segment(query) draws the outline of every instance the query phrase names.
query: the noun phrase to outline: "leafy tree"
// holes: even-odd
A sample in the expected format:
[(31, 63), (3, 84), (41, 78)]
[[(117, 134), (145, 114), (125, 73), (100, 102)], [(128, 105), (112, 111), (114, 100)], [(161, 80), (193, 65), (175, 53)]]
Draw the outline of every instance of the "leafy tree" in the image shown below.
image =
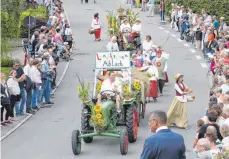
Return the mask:
[(169, 15), (171, 8), (171, 3), (173, 3), (183, 5), (186, 7), (192, 8), (192, 9), (198, 13), (200, 13), (203, 8), (206, 12), (208, 12), (213, 15), (216, 15), (218, 19), (221, 17), (225, 17), (227, 24), (229, 24), (229, 1), (227, 0), (166, 0), (166, 11), (167, 15)]

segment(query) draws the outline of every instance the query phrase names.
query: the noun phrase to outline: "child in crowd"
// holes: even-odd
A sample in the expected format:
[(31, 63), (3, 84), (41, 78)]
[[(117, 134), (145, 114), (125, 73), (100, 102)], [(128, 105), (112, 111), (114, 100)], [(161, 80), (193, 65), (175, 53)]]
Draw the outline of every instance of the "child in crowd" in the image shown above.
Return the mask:
[(201, 119), (200, 118), (197, 122), (197, 130), (194, 141), (193, 146), (193, 148), (195, 148), (197, 144), (198, 140), (199, 131), (202, 126), (203, 124), (204, 126), (204, 121)]

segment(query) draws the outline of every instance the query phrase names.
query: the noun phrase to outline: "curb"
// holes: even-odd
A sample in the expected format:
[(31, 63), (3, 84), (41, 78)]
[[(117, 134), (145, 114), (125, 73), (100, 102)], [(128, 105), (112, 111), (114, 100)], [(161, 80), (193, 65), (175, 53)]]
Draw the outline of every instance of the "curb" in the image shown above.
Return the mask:
[[(29, 114), (26, 118), (24, 118), (21, 122), (14, 126), (11, 130), (1, 137), (1, 141), (2, 141), (15, 131), (21, 126), (28, 120), (33, 116), (33, 114)], [(68, 69), (71, 62), (72, 61), (68, 61), (62, 74), (59, 80), (57, 81), (56, 88), (54, 90), (53, 89), (51, 93), (54, 93), (57, 89), (63, 80), (66, 74)], [(70, 22), (66, 12), (64, 11), (65, 16), (69, 24), (70, 24)]]
[(21, 121), (21, 122), (14, 126), (11, 130), (1, 137), (1, 142), (3, 140), (11, 134), (16, 130), (22, 125), (29, 119), (34, 115), (32, 114), (28, 114), (28, 116)]

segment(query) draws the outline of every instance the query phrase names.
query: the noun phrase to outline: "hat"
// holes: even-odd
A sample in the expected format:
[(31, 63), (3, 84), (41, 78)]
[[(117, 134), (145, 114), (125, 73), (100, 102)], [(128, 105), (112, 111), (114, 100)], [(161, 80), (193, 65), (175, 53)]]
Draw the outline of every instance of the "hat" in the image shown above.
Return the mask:
[(175, 77), (176, 82), (180, 77), (184, 77), (183, 76), (182, 74), (176, 74)]

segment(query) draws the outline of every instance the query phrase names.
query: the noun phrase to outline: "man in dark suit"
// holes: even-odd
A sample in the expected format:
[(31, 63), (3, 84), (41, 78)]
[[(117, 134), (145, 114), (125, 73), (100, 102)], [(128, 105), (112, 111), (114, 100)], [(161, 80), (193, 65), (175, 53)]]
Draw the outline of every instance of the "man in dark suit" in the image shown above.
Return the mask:
[(186, 159), (185, 152), (186, 151), (183, 137), (181, 135), (171, 131), (166, 125), (167, 121), (167, 116), (165, 112), (158, 110), (152, 112), (149, 118), (149, 124), (151, 131), (151, 132), (155, 133), (155, 134), (145, 140), (144, 146), (140, 159)]

